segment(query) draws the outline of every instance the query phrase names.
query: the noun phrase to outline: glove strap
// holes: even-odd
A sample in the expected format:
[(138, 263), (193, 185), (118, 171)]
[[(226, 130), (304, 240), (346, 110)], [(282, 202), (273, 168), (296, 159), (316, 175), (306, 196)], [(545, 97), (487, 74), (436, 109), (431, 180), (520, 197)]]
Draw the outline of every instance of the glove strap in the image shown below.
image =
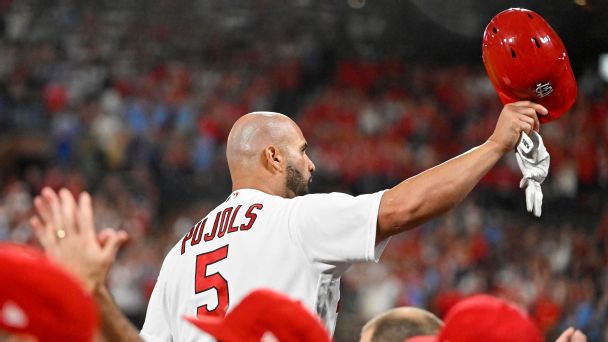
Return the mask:
[(532, 139), (524, 132), (521, 132), (520, 140), (518, 144), (517, 149), (523, 154), (527, 154), (531, 152), (534, 148), (534, 143)]

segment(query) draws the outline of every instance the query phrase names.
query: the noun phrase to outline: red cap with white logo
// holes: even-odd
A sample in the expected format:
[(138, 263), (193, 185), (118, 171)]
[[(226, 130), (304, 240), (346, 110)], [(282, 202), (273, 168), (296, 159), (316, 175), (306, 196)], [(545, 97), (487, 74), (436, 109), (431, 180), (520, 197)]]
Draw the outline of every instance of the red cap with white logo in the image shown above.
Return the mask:
[(549, 113), (539, 117), (540, 122), (544, 123), (558, 118), (571, 108), (576, 98), (577, 92), (577, 85), (571, 67), (569, 58), (562, 40), (546, 21), (538, 13), (522, 8), (512, 8), (501, 12), (494, 17), (487, 26), (484, 33), (482, 47), (482, 57), (487, 73), (495, 88), (501, 101), (505, 104), (522, 100), (529, 100), (540, 104), (547, 108)]

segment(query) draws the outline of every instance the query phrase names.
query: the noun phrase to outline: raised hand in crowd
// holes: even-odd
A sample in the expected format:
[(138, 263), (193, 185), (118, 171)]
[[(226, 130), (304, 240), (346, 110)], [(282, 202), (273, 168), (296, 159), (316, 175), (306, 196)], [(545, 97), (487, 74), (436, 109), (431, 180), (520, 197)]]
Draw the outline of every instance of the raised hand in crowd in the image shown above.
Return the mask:
[(587, 338), (586, 335), (579, 330), (572, 327), (570, 327), (562, 333), (555, 342), (587, 342)]
[(58, 193), (47, 187), (42, 190), (41, 194), (34, 199), (34, 203), (38, 216), (32, 218), (30, 222), (37, 237), (47, 254), (51, 256), (71, 272), (82, 282), (86, 289), (92, 292), (99, 288), (104, 282), (108, 271), (114, 260), (119, 247), (126, 242), (128, 237), (126, 232), (107, 228), (97, 234), (95, 227), (91, 200), (91, 196), (86, 192), (80, 193), (77, 204), (71, 193), (66, 189), (61, 189)]

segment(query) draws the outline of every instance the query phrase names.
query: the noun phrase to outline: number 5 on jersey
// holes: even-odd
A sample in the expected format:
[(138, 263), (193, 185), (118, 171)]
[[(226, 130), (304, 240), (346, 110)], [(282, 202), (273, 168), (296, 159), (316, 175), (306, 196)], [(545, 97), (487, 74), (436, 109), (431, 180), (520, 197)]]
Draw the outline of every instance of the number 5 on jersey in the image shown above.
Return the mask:
[(200, 316), (204, 315), (223, 316), (225, 315), (229, 304), (228, 284), (226, 279), (218, 272), (207, 274), (207, 267), (226, 258), (228, 253), (228, 244), (213, 251), (201, 254), (197, 256), (196, 261), (195, 288), (195, 294), (197, 294), (208, 290), (215, 289), (217, 293), (218, 305), (210, 311), (207, 304), (202, 305), (197, 308), (197, 315)]

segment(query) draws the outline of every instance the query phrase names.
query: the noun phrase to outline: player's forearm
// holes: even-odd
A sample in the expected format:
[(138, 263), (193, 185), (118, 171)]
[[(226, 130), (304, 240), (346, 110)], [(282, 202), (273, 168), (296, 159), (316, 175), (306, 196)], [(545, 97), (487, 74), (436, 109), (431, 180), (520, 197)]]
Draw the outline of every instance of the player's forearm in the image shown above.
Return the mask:
[(102, 321), (101, 334), (104, 337), (105, 341), (120, 342), (141, 342), (137, 329), (131, 323), (118, 307), (115, 303), (106, 287), (102, 287), (94, 292), (97, 300)]
[(496, 163), (504, 155), (504, 149), (493, 142), (489, 141), (477, 147), (439, 165), (406, 180), (385, 192), (382, 198), (378, 218), (378, 242), (389, 236), (415, 227), (435, 217), (444, 213), (461, 202), (480, 180)]

